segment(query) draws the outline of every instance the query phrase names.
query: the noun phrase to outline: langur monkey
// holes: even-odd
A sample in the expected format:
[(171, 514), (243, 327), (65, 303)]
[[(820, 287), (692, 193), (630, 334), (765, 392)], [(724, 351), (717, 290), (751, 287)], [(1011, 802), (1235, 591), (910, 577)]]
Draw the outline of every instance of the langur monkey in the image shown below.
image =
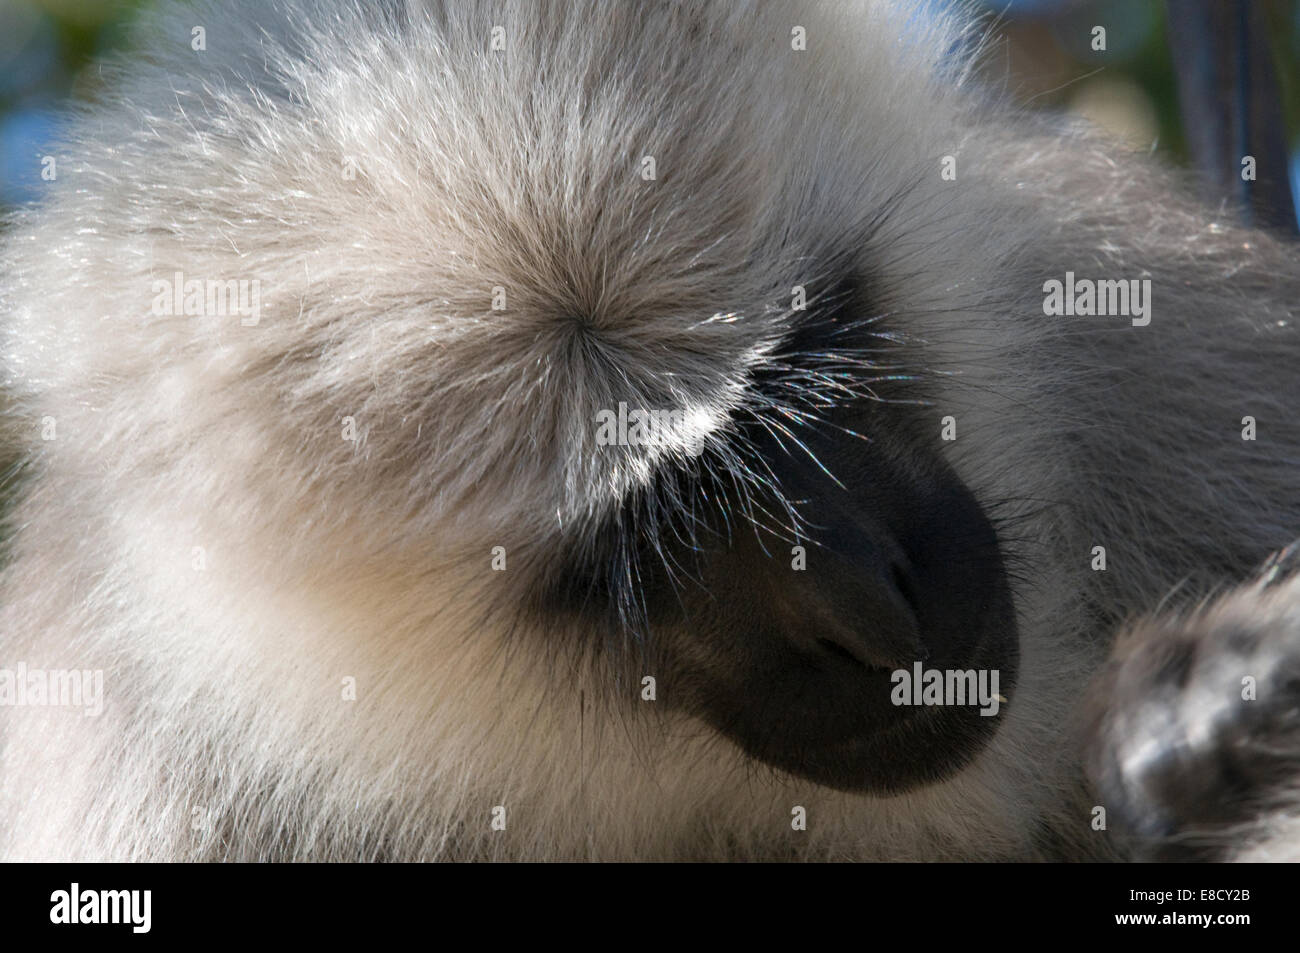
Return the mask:
[(1297, 856), (1300, 726), (1295, 723), (1300, 597), (1287, 546), (1300, 535), (1300, 273), (1294, 248), (1198, 204), (1180, 177), (1091, 133), (1018, 110), (978, 81), (982, 26), (899, 2), (528, 0), (215, 0), (149, 12), (135, 53), (107, 68), (105, 92), (67, 122), (45, 195), (6, 223), (0, 269), (5, 432), (13, 449), (0, 595), (0, 856), (14, 860), (1212, 859)]

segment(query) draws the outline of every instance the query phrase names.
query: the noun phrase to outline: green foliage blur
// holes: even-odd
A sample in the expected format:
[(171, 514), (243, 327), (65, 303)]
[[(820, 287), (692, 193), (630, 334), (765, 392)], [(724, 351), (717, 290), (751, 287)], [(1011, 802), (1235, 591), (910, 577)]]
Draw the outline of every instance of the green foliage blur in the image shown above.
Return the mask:
[(96, 85), (95, 61), (101, 56), (127, 47), (130, 27), (139, 10), (155, 0), (0, 0), (0, 208), (40, 197), (40, 159), (52, 133), (56, 116), (68, 99), (86, 96)]

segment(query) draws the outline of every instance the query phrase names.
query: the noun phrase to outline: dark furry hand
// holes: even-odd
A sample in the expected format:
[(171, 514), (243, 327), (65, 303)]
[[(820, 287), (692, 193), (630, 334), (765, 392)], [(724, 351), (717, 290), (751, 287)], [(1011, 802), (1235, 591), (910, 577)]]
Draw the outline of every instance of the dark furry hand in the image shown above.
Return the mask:
[(1300, 771), (1300, 574), (1300, 547), (1294, 545), (1270, 562), (1258, 579), (1212, 601), (1191, 614), (1157, 618), (1139, 624), (1121, 639), (1094, 695), (1090, 725), (1090, 767), (1109, 815), (1143, 858), (1163, 860), (1294, 860), (1295, 843), (1278, 834), (1294, 806), (1285, 796)]

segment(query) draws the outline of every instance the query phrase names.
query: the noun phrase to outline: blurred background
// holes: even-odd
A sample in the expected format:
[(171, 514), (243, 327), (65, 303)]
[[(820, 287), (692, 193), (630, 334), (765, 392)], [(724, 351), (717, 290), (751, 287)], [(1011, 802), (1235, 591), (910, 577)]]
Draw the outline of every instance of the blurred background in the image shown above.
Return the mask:
[[(1256, 211), (1257, 222), (1295, 229), (1294, 183), (1300, 182), (1300, 0), (919, 0), (925, 10), (960, 4), (984, 13), (1002, 36), (989, 51), (988, 77), (1025, 104), (1083, 114), (1138, 149), (1153, 149), (1174, 162), (1199, 169), (1205, 176), (1207, 197), (1285, 206), (1285, 216)], [(59, 106), (69, 98), (92, 93), (99, 79), (93, 63), (100, 54), (125, 47), (132, 17), (155, 0), (0, 0), (0, 210), (40, 195), (42, 160)], [(1261, 178), (1271, 177), (1268, 186), (1252, 187), (1261, 197), (1242, 196), (1238, 163), (1243, 154), (1258, 154)], [(1096, 26), (1105, 27), (1104, 49), (1097, 49)]]

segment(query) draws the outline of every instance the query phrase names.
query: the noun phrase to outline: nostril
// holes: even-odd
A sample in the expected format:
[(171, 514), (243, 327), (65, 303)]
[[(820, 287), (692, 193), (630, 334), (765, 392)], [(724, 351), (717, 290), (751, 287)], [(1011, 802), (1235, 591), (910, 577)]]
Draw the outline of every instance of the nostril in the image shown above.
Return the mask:
[(818, 646), (829, 654), (837, 656), (845, 660), (864, 667), (868, 667), (865, 663), (849, 650), (839, 643), (827, 638), (818, 638), (816, 641)]
[[(910, 574), (897, 563), (893, 563), (891, 567), (891, 579), (894, 587), (904, 606), (911, 616), (912, 621), (919, 631), (921, 624), (920, 602), (917, 591)], [(931, 653), (923, 640), (917, 640), (917, 660), (924, 661), (929, 659)]]
[(816, 645), (828, 654), (839, 658), (869, 672), (883, 672), (892, 671), (890, 667), (877, 664), (873, 664), (839, 642), (828, 638), (817, 638)]
[(891, 579), (896, 592), (901, 596), (914, 619), (919, 619), (919, 607), (914, 586), (908, 574), (899, 564), (895, 563), (891, 565)]
[(867, 673), (891, 672), (926, 657), (915, 597), (918, 590), (910, 575), (907, 560), (899, 558), (898, 562), (881, 560), (870, 567), (874, 571), (855, 574), (846, 572), (834, 587), (830, 605), (811, 605), (793, 628), (801, 631), (805, 650), (813, 650), (827, 664), (842, 665), (846, 662)]

